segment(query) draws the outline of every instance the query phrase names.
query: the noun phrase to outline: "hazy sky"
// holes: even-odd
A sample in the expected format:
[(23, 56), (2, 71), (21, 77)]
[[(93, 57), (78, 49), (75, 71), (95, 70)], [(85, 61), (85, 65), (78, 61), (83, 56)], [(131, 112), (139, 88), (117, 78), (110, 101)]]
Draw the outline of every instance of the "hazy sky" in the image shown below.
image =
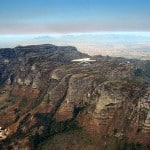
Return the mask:
[(0, 0), (0, 35), (13, 34), (34, 34), (57, 33), (65, 33), (88, 32), (114, 31), (150, 31), (150, 0)]

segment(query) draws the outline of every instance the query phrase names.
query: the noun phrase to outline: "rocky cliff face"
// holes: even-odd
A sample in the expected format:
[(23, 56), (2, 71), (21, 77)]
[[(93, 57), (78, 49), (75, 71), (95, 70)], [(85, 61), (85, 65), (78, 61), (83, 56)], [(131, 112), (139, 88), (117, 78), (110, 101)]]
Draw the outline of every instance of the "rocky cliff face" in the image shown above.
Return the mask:
[[(0, 145), (1, 149), (13, 149), (17, 150), (30, 149), (36, 149), (37, 145), (41, 149), (45, 149), (45, 145), (53, 145), (52, 150), (61, 140), (61, 136), (54, 137), (61, 133), (67, 136), (65, 137), (71, 137), (70, 132), (72, 132), (76, 140), (76, 135), (80, 139), (81, 145), (78, 145), (75, 140), (73, 144), (79, 150), (85, 144), (88, 149), (149, 149), (150, 133), (150, 74), (150, 61), (128, 60), (121, 58), (113, 58), (109, 57), (95, 56), (96, 62), (83, 66), (78, 63), (72, 63), (71, 60), (79, 58), (90, 57), (85, 54), (80, 53), (73, 47), (59, 47), (52, 45), (40, 45), (36, 46), (17, 47), (13, 49), (0, 49), (0, 126), (8, 131), (6, 140), (1, 140)], [(47, 141), (51, 137), (59, 138), (58, 143), (56, 144), (49, 143), (41, 145), (38, 145), (40, 142)], [(87, 141), (91, 140), (91, 145)], [(52, 139), (48, 141), (54, 141)]]

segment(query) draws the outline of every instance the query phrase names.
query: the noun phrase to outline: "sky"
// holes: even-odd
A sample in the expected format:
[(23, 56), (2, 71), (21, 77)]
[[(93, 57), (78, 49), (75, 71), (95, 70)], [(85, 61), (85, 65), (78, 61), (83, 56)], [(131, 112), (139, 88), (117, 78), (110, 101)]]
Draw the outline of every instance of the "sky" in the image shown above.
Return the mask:
[(26, 35), (33, 34), (45, 34), (49, 33), (54, 34), (84, 33), (97, 32), (123, 32), (121, 31), (128, 32), (135, 32), (133, 31), (140, 32), (145, 32), (150, 31), (150, 18), (149, 20), (150, 12), (150, 0), (0, 0), (0, 36), (5, 35), (21, 35), (28, 34)]

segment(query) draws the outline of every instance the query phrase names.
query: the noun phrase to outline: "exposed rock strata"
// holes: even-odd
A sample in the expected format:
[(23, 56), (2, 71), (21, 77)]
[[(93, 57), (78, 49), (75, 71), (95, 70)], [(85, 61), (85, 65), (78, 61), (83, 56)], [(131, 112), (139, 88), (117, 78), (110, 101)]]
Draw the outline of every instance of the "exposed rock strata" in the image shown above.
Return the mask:
[(77, 127), (76, 122), (78, 123), (78, 127), (88, 132), (88, 134), (94, 135), (101, 135), (100, 139), (102, 143), (105, 143), (107, 139), (101, 137), (109, 137), (108, 140), (113, 136), (120, 140), (131, 143), (139, 143), (145, 145), (149, 144), (150, 134), (150, 98), (149, 89), (150, 81), (149, 70), (150, 61), (126, 60), (122, 58), (116, 58), (97, 56), (94, 57), (97, 61), (87, 66), (81, 66), (77, 63), (72, 63), (70, 60), (80, 58), (87, 57), (87, 55), (79, 52), (73, 47), (59, 47), (51, 45), (40, 45), (36, 46), (17, 47), (13, 49), (1, 49), (0, 52), (0, 107), (0, 125), (4, 128), (9, 128), (9, 133), (6, 140), (5, 140), (0, 143), (2, 149), (6, 149), (10, 148), (15, 149), (29, 149), (35, 146), (40, 141), (42, 137), (48, 137), (61, 132)]

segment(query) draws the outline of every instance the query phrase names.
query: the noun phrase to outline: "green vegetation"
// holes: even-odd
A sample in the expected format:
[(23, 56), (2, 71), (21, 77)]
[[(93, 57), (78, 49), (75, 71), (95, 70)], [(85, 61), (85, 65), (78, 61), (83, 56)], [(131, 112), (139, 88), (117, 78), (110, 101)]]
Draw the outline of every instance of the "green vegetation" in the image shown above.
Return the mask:
[(142, 76), (142, 69), (141, 68), (137, 68), (134, 72), (134, 75), (137, 77)]
[(116, 127), (114, 130), (114, 135), (116, 135), (118, 131), (118, 129)]
[(93, 142), (88, 136), (88, 135), (83, 132), (75, 131), (72, 132), (62, 133), (55, 136), (47, 141), (40, 146), (38, 150), (42, 150), (41, 149), (45, 150), (49, 149), (50, 150), (67, 150), (65, 149), (72, 150), (79, 150), (77, 149), (84, 150), (91, 150), (89, 149), (97, 150), (93, 143)]
[(138, 143), (126, 143), (125, 147), (126, 149), (127, 150), (149, 150), (150, 148), (148, 145), (142, 145)]
[(47, 88), (44, 89), (46, 90), (43, 90), (40, 95), (40, 96), (37, 100), (36, 99), (32, 105), (32, 108), (34, 108), (38, 106), (40, 103), (41, 105), (41, 103), (44, 99), (45, 93), (46, 95), (47, 89), (46, 91)]
[(27, 106), (28, 103), (28, 99), (25, 97), (20, 101), (19, 106), (19, 107), (23, 107)]
[(107, 141), (105, 148), (105, 150), (123, 150), (122, 147), (121, 142), (117, 137), (113, 136), (109, 137), (106, 141)]
[(7, 80), (3, 78), (2, 73), (0, 73), (0, 88), (4, 87), (5, 83), (5, 80)]
[(35, 149), (40, 150), (42, 144), (46, 142), (47, 140), (52, 138), (53, 136), (57, 134), (71, 132), (78, 131), (82, 131), (82, 128), (79, 126), (77, 121), (75, 120), (68, 120), (64, 122), (58, 122), (55, 120), (53, 120), (50, 125), (49, 128), (48, 132), (44, 133), (46, 134), (41, 135), (37, 135), (33, 142), (35, 146)]
[(16, 114), (15, 122), (17, 122), (19, 120), (20, 116), (19, 114)]

